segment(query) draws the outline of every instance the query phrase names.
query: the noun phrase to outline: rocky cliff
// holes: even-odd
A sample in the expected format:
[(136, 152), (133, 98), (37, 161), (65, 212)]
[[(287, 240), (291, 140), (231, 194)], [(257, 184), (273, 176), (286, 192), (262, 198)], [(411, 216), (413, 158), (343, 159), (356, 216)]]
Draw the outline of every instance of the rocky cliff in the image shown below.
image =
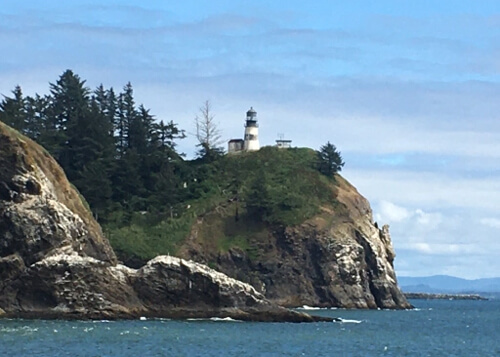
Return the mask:
[[(251, 284), (272, 301), (285, 306), (295, 307), (304, 305), (355, 308), (383, 308), (398, 309), (411, 307), (397, 285), (393, 264), (395, 254), (392, 245), (388, 226), (379, 227), (374, 221), (369, 203), (356, 189), (339, 175), (336, 180), (324, 194), (333, 196), (335, 204), (326, 204), (321, 207), (321, 212), (298, 226), (288, 227), (272, 227), (256, 225), (252, 232), (246, 232), (249, 223), (242, 219), (234, 223), (234, 217), (224, 212), (232, 212), (230, 204), (199, 218), (179, 253), (182, 257), (209, 264), (228, 275)], [(225, 252), (218, 249), (217, 239), (241, 240), (241, 234), (246, 234), (245, 243), (235, 244)]]
[(112, 264), (116, 264), (116, 257), (112, 249), (102, 234), (99, 226), (76, 191), (67, 180), (63, 171), (54, 159), (41, 147), (0, 122), (0, 236), (2, 240), (0, 247), (0, 257), (16, 253), (28, 265), (37, 261), (53, 250), (65, 246), (71, 245), (72, 249), (80, 253)]
[(155, 258), (139, 269), (134, 269), (118, 264), (114, 252), (76, 190), (68, 183), (62, 170), (44, 149), (0, 122), (0, 314), (10, 317), (81, 318), (130, 318), (142, 316), (183, 318), (188, 317), (231, 317), (244, 320), (271, 321), (312, 321), (321, 319), (285, 309), (269, 301), (251, 286), (236, 280), (203, 265), (173, 257), (163, 256)]

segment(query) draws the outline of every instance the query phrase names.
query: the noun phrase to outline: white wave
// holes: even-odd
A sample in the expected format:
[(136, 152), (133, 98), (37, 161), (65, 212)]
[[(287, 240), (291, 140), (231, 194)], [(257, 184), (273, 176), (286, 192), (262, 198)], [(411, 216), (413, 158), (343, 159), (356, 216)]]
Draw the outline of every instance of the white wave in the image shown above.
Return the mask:
[(4, 333), (4, 332), (8, 333), (17, 332), (23, 332), (24, 334), (28, 334), (39, 331), (38, 330), (38, 328), (34, 328), (27, 326), (24, 326), (15, 328), (7, 327), (0, 327), (0, 332)]
[(309, 310), (319, 310), (323, 308), (318, 307), (313, 307), (306, 305), (304, 305), (300, 308), (298, 309)]
[(241, 320), (237, 320), (229, 317), (221, 318), (215, 317), (210, 318), (211, 321), (225, 321), (238, 322), (242, 322)]
[(220, 322), (218, 321), (227, 322), (242, 322), (241, 320), (237, 320), (230, 317), (221, 318), (219, 317), (212, 317), (210, 318), (188, 318), (187, 321), (211, 321)]
[(358, 324), (363, 322), (361, 320), (347, 319), (340, 318), (340, 322), (343, 323), (353, 323)]
[(335, 307), (317, 307), (305, 305), (301, 306), (303, 307), (299, 307), (296, 309), (303, 310), (336, 310), (339, 308)]

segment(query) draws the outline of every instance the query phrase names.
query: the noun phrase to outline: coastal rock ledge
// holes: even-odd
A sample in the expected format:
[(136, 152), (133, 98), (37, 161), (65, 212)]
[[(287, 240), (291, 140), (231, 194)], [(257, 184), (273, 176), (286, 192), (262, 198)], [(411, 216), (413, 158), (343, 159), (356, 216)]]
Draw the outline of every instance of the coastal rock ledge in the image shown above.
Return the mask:
[(68, 182), (63, 171), (51, 156), (41, 147), (0, 122), (0, 317), (103, 319), (151, 317), (176, 318), (189, 318), (230, 317), (234, 319), (249, 321), (273, 321), (306, 322), (331, 320), (286, 309), (268, 300), (250, 285), (231, 278), (204, 265), (169, 256), (159, 256), (138, 269), (132, 269), (118, 263), (114, 252), (76, 190)]

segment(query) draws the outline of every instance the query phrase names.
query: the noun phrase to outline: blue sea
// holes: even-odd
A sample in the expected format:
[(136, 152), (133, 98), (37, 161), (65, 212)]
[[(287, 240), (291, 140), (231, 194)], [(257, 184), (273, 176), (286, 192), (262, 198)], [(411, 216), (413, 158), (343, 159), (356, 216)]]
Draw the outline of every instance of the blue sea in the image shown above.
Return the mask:
[(6, 319), (0, 320), (0, 356), (153, 356), (500, 356), (500, 300), (480, 301), (412, 300), (417, 309), (404, 311), (391, 311), (387, 310), (367, 311), (338, 309), (310, 310), (310, 313), (343, 318), (343, 323), (294, 324), (290, 323), (251, 323), (226, 320), (198, 320), (182, 321), (160, 320), (110, 321), (57, 321)]

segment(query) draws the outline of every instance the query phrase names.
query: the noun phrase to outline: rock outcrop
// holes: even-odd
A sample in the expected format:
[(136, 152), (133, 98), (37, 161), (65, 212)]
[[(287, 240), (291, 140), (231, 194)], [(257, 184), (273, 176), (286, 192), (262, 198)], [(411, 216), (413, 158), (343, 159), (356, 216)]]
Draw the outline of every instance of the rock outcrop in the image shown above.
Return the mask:
[(71, 245), (74, 250), (82, 254), (113, 264), (118, 261), (108, 241), (103, 237), (100, 227), (78, 193), (67, 180), (63, 171), (54, 159), (40, 146), (11, 129), (4, 124), (0, 123), (0, 236), (2, 240), (0, 247), (0, 257), (16, 254), (28, 265), (38, 261), (53, 250), (63, 246)]
[(210, 248), (215, 245), (207, 242), (214, 235), (208, 236), (203, 232), (223, 231), (223, 228), (211, 228), (206, 225), (228, 226), (233, 217), (222, 217), (215, 211), (198, 220), (181, 251), (180, 256), (215, 266), (219, 270), (230, 276), (252, 284), (269, 299), (281, 305), (295, 307), (304, 305), (328, 307), (405, 309), (412, 307), (398, 287), (393, 265), (395, 254), (392, 246), (388, 225), (379, 229), (372, 217), (372, 212), (368, 202), (356, 189), (340, 176), (336, 176), (336, 183), (331, 192), (325, 192), (325, 195), (334, 195), (337, 204), (321, 207), (322, 212), (299, 226), (272, 229), (264, 227), (250, 237), (250, 245), (256, 249), (250, 253), (234, 247), (223, 253)]
[(138, 270), (118, 264), (114, 252), (76, 190), (68, 183), (62, 170), (50, 155), (42, 148), (0, 122), (0, 315), (10, 317), (63, 318), (86, 318), (99, 319), (147, 317), (168, 317), (175, 318), (198, 317), (230, 317), (243, 320), (304, 322), (324, 320), (283, 308), (268, 300), (251, 286), (236, 280), (200, 264), (168, 256), (157, 257)]

